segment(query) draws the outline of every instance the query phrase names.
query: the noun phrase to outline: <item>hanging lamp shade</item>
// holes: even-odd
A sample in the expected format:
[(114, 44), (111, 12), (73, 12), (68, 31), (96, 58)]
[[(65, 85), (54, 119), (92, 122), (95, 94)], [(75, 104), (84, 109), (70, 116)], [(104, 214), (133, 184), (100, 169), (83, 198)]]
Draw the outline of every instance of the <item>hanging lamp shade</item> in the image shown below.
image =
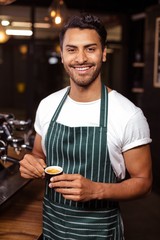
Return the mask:
[(17, 0), (0, 0), (0, 5), (8, 5), (16, 1)]
[(53, 25), (60, 25), (65, 18), (65, 17), (67, 10), (65, 4), (63, 0), (53, 0), (49, 8), (49, 14), (51, 21)]

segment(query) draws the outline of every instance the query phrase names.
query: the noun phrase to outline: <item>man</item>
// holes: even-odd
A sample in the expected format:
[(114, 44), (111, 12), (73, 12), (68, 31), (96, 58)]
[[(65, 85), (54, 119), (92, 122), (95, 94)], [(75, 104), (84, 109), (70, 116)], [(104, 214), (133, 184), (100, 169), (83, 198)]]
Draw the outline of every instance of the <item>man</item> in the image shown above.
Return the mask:
[[(61, 175), (53, 177), (49, 183), (46, 181), (44, 201), (43, 222), (43, 239), (76, 239), (80, 240), (97, 239), (114, 239), (118, 240), (123, 239), (123, 226), (118, 205), (118, 201), (132, 199), (143, 196), (150, 191), (152, 179), (150, 150), (149, 143), (151, 142), (148, 124), (141, 110), (127, 99), (117, 92), (103, 85), (101, 79), (101, 70), (102, 62), (106, 61), (106, 50), (105, 46), (106, 38), (106, 31), (102, 23), (96, 16), (86, 15), (72, 17), (69, 21), (63, 28), (60, 34), (61, 56), (64, 67), (70, 78), (70, 86), (52, 94), (40, 102), (37, 112), (35, 123), (36, 136), (33, 150), (31, 155), (27, 154), (20, 163), (21, 176), (25, 178), (38, 178), (43, 176), (45, 167), (51, 165), (58, 165), (62, 167), (65, 172)], [(126, 168), (130, 175), (130, 179), (125, 179), (125, 174)]]

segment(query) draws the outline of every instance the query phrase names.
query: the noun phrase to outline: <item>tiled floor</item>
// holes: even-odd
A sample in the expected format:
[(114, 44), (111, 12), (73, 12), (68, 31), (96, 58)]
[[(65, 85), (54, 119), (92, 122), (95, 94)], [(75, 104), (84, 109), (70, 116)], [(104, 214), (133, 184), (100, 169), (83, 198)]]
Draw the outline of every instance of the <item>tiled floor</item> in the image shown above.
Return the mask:
[(125, 233), (125, 239), (128, 240), (160, 240), (160, 195), (156, 193), (152, 192), (151, 194), (146, 197), (141, 199), (128, 202), (124, 202), (120, 204), (124, 223)]

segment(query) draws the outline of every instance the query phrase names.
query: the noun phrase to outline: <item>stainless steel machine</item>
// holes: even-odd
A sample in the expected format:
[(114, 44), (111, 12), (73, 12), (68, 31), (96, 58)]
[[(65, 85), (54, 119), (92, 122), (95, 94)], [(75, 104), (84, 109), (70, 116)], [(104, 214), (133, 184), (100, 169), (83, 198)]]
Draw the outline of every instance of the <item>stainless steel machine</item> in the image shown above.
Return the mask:
[[(0, 206), (6, 201), (21, 188), (29, 182), (29, 180), (21, 178), (19, 171), (19, 154), (23, 151), (31, 151), (32, 149), (34, 138), (34, 134), (32, 126), (31, 120), (23, 121), (25, 120), (17, 120), (13, 114), (6, 114), (0, 113)], [(14, 156), (10, 153), (14, 151)]]

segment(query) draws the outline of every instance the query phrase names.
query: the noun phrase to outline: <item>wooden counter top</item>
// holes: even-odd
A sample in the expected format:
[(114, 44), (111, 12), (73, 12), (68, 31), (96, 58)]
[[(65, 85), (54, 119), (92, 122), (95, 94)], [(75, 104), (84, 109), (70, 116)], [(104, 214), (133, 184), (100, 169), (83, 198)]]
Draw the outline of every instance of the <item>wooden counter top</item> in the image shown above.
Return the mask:
[(0, 207), (0, 240), (34, 240), (41, 239), (42, 229), (42, 206), (44, 187), (44, 180), (38, 180), (32, 180), (24, 187), (17, 192), (6, 202)]

